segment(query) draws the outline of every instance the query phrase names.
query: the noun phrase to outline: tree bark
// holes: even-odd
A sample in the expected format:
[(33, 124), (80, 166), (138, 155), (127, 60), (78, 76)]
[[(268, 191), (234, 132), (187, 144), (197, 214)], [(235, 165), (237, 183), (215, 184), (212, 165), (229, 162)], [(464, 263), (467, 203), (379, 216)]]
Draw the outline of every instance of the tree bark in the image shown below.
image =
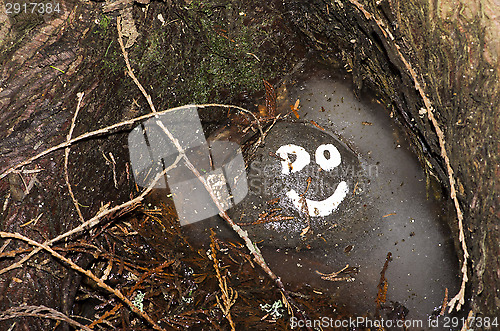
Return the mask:
[[(12, 167), (41, 152), (66, 141), (77, 106), (77, 92), (85, 93), (72, 137), (151, 112), (146, 101), (125, 71), (125, 62), (117, 40), (117, 17), (121, 17), (127, 50), (133, 68), (159, 110), (180, 105), (205, 102), (230, 103), (253, 107), (251, 95), (262, 88), (262, 78), (270, 80), (289, 70), (299, 57), (294, 52), (298, 46), (294, 39), (267, 34), (278, 25), (282, 31), (288, 29), (277, 9), (248, 2), (245, 6), (231, 6), (229, 1), (202, 4), (180, 1), (173, 3), (169, 1), (139, 4), (132, 1), (98, 2), (67, 1), (61, 4), (61, 13), (54, 15), (20, 14), (7, 16), (5, 11), (0, 12), (0, 72), (1, 76), (0, 99), (0, 190), (1, 204), (0, 231), (18, 233), (42, 243), (82, 224), (65, 183), (64, 147), (13, 171)], [(105, 204), (118, 205), (138, 194), (132, 176), (127, 147), (127, 134), (133, 126), (129, 125), (116, 132), (81, 141), (73, 145), (69, 154), (68, 176), (84, 220), (91, 219)], [(44, 253), (38, 253), (20, 267), (2, 274), (0, 278), (0, 311), (26, 304), (48, 306), (69, 315), (80, 279), (64, 265)], [(51, 330), (55, 324), (53, 320), (29, 317), (0, 321), (0, 329), (8, 329), (16, 321), (16, 330)], [(6, 252), (29, 248), (23, 242), (0, 240)], [(3, 256), (0, 260), (0, 270), (20, 260), (22, 253), (13, 258)], [(220, 121), (220, 113), (204, 112), (201, 116), (208, 124)], [(90, 257), (68, 255), (83, 267), (89, 265)], [(89, 238), (89, 232), (68, 238), (70, 242)], [(288, 51), (289, 57), (281, 62), (276, 55), (282, 49)], [(239, 14), (247, 10), (249, 17)], [(227, 22), (226, 26), (219, 26), (220, 21)], [(41, 171), (35, 173), (23, 170)]]

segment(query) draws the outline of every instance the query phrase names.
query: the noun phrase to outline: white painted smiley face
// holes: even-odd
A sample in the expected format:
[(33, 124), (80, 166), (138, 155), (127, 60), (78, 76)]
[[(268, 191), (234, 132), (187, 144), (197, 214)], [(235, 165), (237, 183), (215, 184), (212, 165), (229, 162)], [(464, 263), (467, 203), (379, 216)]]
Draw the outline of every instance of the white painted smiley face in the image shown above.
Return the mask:
[[(275, 153), (281, 158), (282, 174), (287, 175), (301, 170), (310, 163), (311, 159), (310, 155), (303, 147), (292, 144), (288, 144), (280, 147)], [(338, 185), (334, 193), (329, 197), (323, 200), (318, 201), (305, 198), (305, 202), (309, 216), (314, 217), (322, 217), (330, 215), (334, 211), (335, 211), (346, 196), (348, 192), (348, 186), (345, 181), (341, 181)], [(315, 156), (315, 161), (323, 170), (330, 171), (341, 164), (341, 156), (337, 148), (332, 144), (322, 144), (316, 149)], [(299, 211), (303, 210), (303, 199), (295, 190), (291, 189), (286, 194), (293, 204)], [(296, 158), (294, 162), (290, 161), (289, 155), (295, 155)], [(328, 157), (324, 155), (328, 151)]]

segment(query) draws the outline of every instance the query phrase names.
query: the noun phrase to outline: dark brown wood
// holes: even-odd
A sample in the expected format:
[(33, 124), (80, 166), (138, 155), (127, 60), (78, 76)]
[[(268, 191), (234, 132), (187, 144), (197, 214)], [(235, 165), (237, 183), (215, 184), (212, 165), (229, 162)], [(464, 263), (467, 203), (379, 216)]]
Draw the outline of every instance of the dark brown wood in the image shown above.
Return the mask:
[[(136, 74), (160, 110), (179, 105), (204, 102), (231, 103), (253, 107), (253, 100), (249, 96), (262, 88), (262, 79), (273, 81), (282, 73), (289, 71), (298, 58), (292, 51), (297, 48), (295, 39), (267, 33), (276, 29), (291, 32), (274, 6), (250, 3), (241, 8), (218, 3), (202, 4), (180, 1), (175, 2), (135, 3), (131, 1), (103, 2), (65, 1), (61, 15), (44, 17), (30, 14), (2, 16), (0, 50), (0, 174), (18, 163), (66, 140), (77, 104), (77, 92), (85, 93), (72, 137), (150, 112), (146, 101), (125, 71), (125, 63), (117, 41), (117, 16), (122, 18), (127, 50)], [(22, 168), (27, 170), (40, 169), (38, 174), (12, 173), (0, 179), (0, 231), (18, 232), (40, 242), (50, 239), (78, 226), (80, 222), (64, 179), (64, 150), (60, 149)], [(104, 204), (116, 205), (137, 195), (128, 159), (127, 134), (131, 127), (121, 131), (80, 142), (71, 147), (69, 158), (69, 179), (85, 219), (93, 217)], [(0, 276), (0, 312), (27, 302), (32, 305), (44, 305), (69, 314), (81, 278), (44, 253), (39, 253), (25, 264)], [(0, 329), (6, 330), (16, 321), (16, 330), (50, 330), (56, 324), (52, 319), (20, 318), (16, 320), (0, 321)], [(200, 115), (209, 125), (218, 123), (226, 112), (206, 112)], [(0, 269), (10, 266), (22, 257), (0, 258)], [(24, 243), (13, 241), (4, 249), (28, 248)], [(83, 266), (89, 263), (89, 257), (70, 255)], [(85, 232), (68, 240), (89, 240), (89, 233)], [(277, 54), (283, 49), (290, 56), (279, 63)], [(115, 163), (116, 185), (114, 179), (111, 152)], [(224, 27), (215, 23), (222, 21), (229, 22)], [(248, 17), (238, 14), (247, 11)]]

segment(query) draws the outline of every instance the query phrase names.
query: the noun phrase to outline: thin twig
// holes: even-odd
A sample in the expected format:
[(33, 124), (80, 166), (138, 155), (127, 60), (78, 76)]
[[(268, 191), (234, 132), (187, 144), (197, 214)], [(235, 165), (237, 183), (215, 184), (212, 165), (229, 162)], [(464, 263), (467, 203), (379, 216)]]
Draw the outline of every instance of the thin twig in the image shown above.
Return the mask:
[(6, 240), (0, 249), (0, 254), (3, 253), (3, 252), (8, 245), (9, 245), (12, 240), (11, 239), (7, 239), (9, 240)]
[[(65, 148), (64, 172), (66, 184), (68, 188), (69, 193), (79, 216), (80, 220), (82, 223), (85, 221), (79, 206), (78, 202), (73, 193), (69, 178), (68, 169), (68, 162), (69, 158), (70, 146)], [(78, 101), (77, 107), (76, 109), (66, 141), (70, 141), (75, 125), (76, 121), (84, 94), (83, 92), (77, 93)]]
[(2, 209), (2, 212), (5, 212), (6, 211), (10, 200), (11, 193), (10, 190), (6, 196)]
[(25, 262), (30, 259), (30, 258), (41, 250), (40, 248), (35, 248), (28, 254), (22, 258), (18, 261), (0, 270), (0, 275), (11, 270), (21, 267), (23, 264)]
[(86, 326), (81, 324), (62, 313), (54, 309), (44, 306), (33, 306), (21, 305), (23, 306), (14, 307), (4, 311), (0, 313), (0, 320), (14, 319), (22, 316), (31, 317), (47, 318), (65, 322), (86, 331), (93, 331)]
[(145, 90), (136, 77), (130, 65), (128, 57), (128, 53), (126, 51), (123, 43), (121, 27), (121, 17), (118, 17), (117, 20), (118, 40), (126, 63), (127, 69), (127, 73), (138, 87), (146, 99), (149, 105), (152, 112), (155, 113), (157, 112), (153, 103), (151, 97)]
[(259, 131), (261, 136), (261, 141), (264, 135), (260, 123), (255, 115), (248, 110), (238, 106), (222, 104), (196, 104), (192, 105), (186, 105), (167, 109), (167, 110), (147, 114), (121, 122), (96, 130), (81, 135), (68, 141), (63, 142), (46, 150), (19, 163), (6, 170), (0, 174), (0, 180), (9, 174), (15, 172), (20, 168), (27, 165), (40, 158), (53, 152), (72, 145), (83, 140), (115, 132), (126, 127), (130, 127), (135, 124), (149, 118), (171, 112), (183, 109), (195, 107), (199, 108), (220, 107), (230, 109), (234, 109), (249, 114), (255, 118), (257, 122)]

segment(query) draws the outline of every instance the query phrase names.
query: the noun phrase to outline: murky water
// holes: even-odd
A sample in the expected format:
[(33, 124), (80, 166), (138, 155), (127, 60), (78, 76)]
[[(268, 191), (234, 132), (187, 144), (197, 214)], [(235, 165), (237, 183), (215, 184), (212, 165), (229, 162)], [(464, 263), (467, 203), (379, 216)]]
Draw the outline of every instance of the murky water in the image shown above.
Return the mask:
[[(374, 312), (377, 287), (387, 254), (392, 253), (392, 259), (385, 274), (388, 282), (387, 303), (391, 301), (399, 302), (409, 309), (408, 319), (427, 319), (435, 307), (440, 307), (447, 287), (450, 294), (456, 293), (458, 268), (449, 231), (443, 224), (446, 208), (432, 197), (433, 192), (427, 192), (425, 174), (404, 136), (398, 129), (385, 109), (368, 100), (358, 101), (355, 97), (348, 81), (342, 77), (333, 78), (320, 75), (287, 87), (289, 103), (293, 104), (296, 99), (300, 99), (300, 118), (312, 120), (321, 126), (340, 135), (349, 146), (354, 149), (373, 171), (370, 176), (372, 201), (376, 208), (375, 216), (368, 220), (358, 238), (346, 240), (345, 244), (334, 244), (340, 247), (297, 252), (293, 250), (265, 248), (265, 256), (272, 269), (291, 285), (305, 283), (321, 290), (327, 289), (336, 297), (336, 301), (347, 306), (356, 313)], [(316, 272), (329, 273), (340, 270), (347, 265), (359, 267), (359, 271), (353, 282), (322, 280)]]
[[(285, 83), (286, 90), (283, 110), (288, 112), (291, 104), (300, 98), (300, 120), (314, 121), (314, 126), (323, 128), (355, 152), (364, 168), (368, 170), (369, 190), (361, 195), (367, 204), (358, 201), (354, 204), (340, 204), (339, 211), (345, 206), (369, 207), (369, 212), (347, 213), (339, 226), (339, 230), (321, 238), (310, 245), (300, 245), (300, 250), (295, 249), (293, 241), (262, 241), (260, 245), (266, 260), (274, 272), (281, 277), (291, 290), (309, 285), (316, 290), (333, 296), (334, 302), (345, 307), (355, 315), (375, 314), (377, 292), (382, 270), (388, 253), (393, 254), (385, 273), (388, 285), (385, 309), (379, 311), (382, 317), (386, 317), (396, 301), (408, 309), (406, 319), (421, 320), (425, 323), (434, 310), (442, 304), (446, 287), (452, 297), (458, 290), (458, 264), (449, 230), (445, 224), (445, 217), (453, 217), (445, 202), (435, 199), (440, 195), (427, 188), (426, 176), (403, 133), (398, 128), (385, 109), (365, 96), (363, 101), (358, 101), (352, 91), (351, 83), (344, 77), (333, 77), (320, 73), (299, 75)], [(290, 227), (298, 234), (304, 227), (303, 223), (299, 226), (296, 212), (293, 220), (270, 223), (252, 233), (251, 227), (247, 228), (251, 234), (266, 237), (265, 229), (270, 230), (270, 236), (276, 236), (276, 229)], [(183, 228), (195, 235), (198, 241), (203, 230), (214, 226), (222, 236), (228, 230), (221, 220), (210, 219)], [(358, 271), (351, 280), (324, 280), (319, 273), (328, 274), (341, 270), (348, 265)], [(232, 217), (237, 221), (251, 214), (251, 210), (261, 206), (252, 203), (245, 209)], [(279, 154), (278, 145), (293, 144), (300, 140), (305, 147), (304, 137), (297, 137), (296, 141), (271, 143)], [(342, 210), (324, 219), (334, 225)], [(279, 166), (285, 161), (281, 158), (267, 158)], [(309, 153), (311, 160), (316, 156), (311, 149)], [(307, 186), (301, 178), (302, 191)], [(324, 157), (331, 159), (333, 154), (326, 153)], [(266, 202), (270, 196), (261, 197)], [(335, 190), (327, 187), (328, 192)], [(339, 278), (347, 275), (340, 273)], [(282, 173), (288, 173), (284, 167)]]

